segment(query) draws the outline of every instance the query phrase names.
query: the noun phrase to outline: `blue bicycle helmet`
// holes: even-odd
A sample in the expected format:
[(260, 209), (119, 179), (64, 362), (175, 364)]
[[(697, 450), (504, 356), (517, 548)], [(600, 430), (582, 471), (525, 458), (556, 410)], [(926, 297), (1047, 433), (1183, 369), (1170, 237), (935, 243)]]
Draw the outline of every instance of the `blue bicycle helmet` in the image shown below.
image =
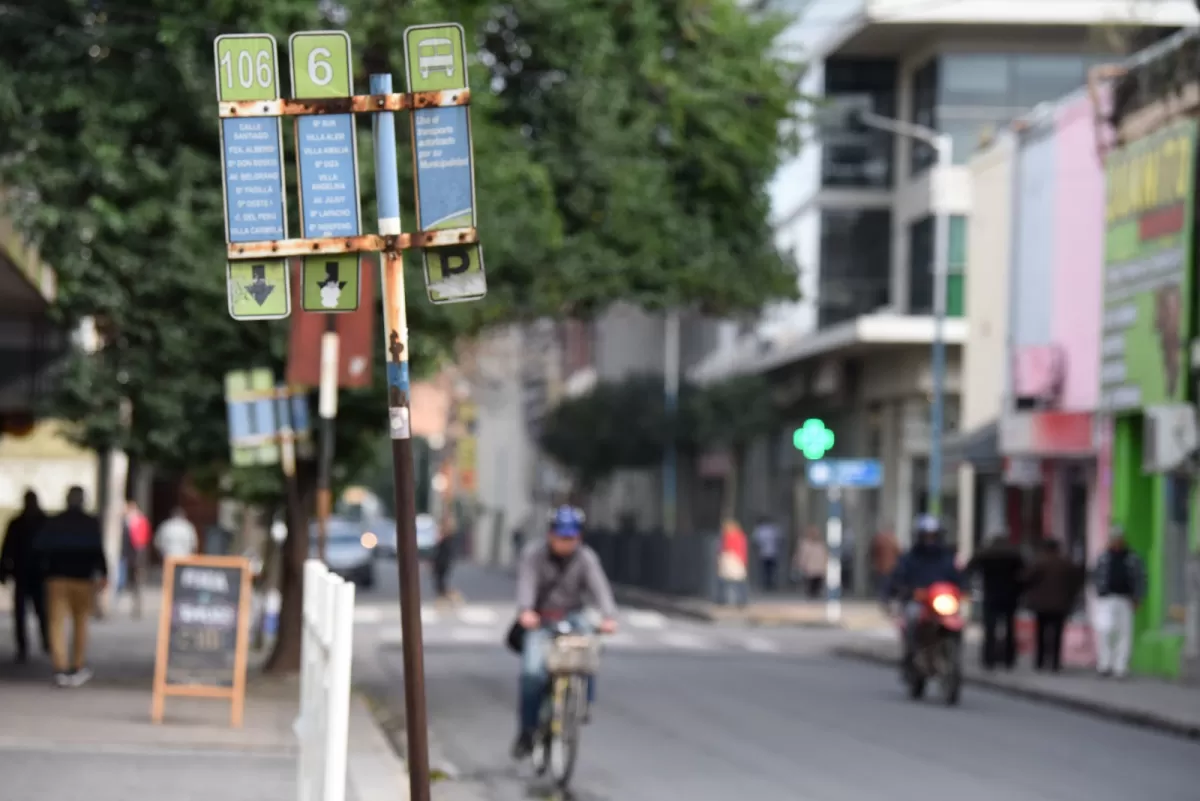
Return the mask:
[(577, 537), (582, 534), (585, 517), (582, 510), (568, 505), (559, 506), (553, 513), (550, 522), (550, 531), (552, 535), (560, 537)]

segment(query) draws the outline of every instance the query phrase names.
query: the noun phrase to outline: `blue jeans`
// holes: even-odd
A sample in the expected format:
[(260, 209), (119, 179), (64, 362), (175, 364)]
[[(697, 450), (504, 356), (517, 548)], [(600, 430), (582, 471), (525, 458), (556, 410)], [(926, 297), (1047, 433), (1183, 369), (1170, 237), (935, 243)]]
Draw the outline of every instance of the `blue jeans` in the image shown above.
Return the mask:
[[(545, 654), (546, 645), (552, 639), (553, 633), (550, 625), (526, 631), (521, 659), (521, 670), (519, 684), (519, 700), (518, 709), (521, 733), (533, 733), (537, 728), (540, 709), (548, 678)], [(576, 633), (592, 634), (594, 629), (582, 613), (573, 613), (566, 618)], [(587, 698), (589, 706), (595, 701), (595, 677), (589, 677)]]
[(748, 602), (748, 582), (744, 580), (732, 580), (720, 579), (718, 582), (719, 604), (729, 606), (745, 606)]

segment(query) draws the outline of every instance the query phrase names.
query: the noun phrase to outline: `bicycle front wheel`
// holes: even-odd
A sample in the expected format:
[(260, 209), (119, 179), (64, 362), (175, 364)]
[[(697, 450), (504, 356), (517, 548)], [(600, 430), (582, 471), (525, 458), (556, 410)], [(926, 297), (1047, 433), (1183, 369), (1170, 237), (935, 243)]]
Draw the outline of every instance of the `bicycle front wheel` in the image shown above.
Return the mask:
[(567, 681), (564, 697), (558, 712), (561, 716), (556, 741), (550, 750), (554, 776), (560, 789), (566, 789), (573, 774), (577, 758), (585, 706), (587, 702), (586, 677), (579, 675), (572, 675)]

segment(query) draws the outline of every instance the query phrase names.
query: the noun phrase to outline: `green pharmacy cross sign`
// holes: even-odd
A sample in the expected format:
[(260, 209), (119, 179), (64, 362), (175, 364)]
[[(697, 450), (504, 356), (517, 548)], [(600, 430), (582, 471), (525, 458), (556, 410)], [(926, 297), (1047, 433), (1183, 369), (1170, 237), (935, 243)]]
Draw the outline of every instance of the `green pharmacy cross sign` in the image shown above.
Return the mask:
[(794, 447), (803, 453), (806, 459), (817, 460), (822, 458), (832, 449), (835, 442), (835, 435), (820, 419), (809, 419), (804, 421), (803, 425), (794, 431), (793, 440)]

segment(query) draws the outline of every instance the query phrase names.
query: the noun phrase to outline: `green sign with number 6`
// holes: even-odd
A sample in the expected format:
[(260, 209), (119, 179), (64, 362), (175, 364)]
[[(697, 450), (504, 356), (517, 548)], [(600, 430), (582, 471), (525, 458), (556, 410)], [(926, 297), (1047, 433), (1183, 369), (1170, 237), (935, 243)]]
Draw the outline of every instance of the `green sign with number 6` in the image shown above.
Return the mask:
[(347, 33), (340, 31), (297, 32), (290, 37), (289, 44), (292, 62), (293, 96), (300, 99), (346, 97), (354, 94), (351, 90), (350, 39)]

